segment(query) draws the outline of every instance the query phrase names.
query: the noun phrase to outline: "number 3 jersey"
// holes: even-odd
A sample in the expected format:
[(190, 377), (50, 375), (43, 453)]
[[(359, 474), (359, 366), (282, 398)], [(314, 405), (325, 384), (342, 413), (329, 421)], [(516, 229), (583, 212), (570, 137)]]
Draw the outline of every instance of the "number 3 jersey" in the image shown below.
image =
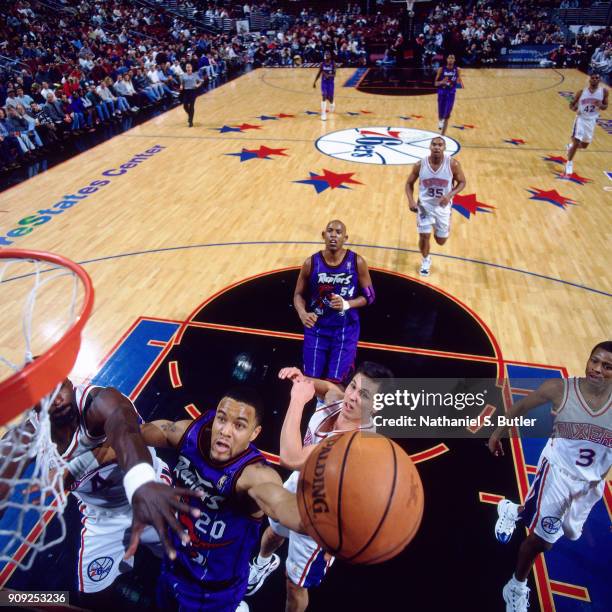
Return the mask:
[[(441, 198), (452, 190), (453, 179), (453, 175), (451, 167), (451, 157), (444, 154), (444, 158), (437, 170), (433, 170), (430, 164), (429, 156), (422, 159), (419, 174), (419, 203), (426, 207), (439, 207), (439, 203)], [(451, 204), (447, 206), (449, 212)]]
[[(87, 430), (86, 417), (94, 398), (92, 391), (102, 388), (91, 385), (75, 386), (75, 397), (79, 418), (78, 426), (68, 447), (63, 455), (75, 480), (71, 490), (83, 505), (85, 504), (88, 512), (108, 511), (114, 513), (130, 513), (131, 509), (123, 484), (124, 472), (115, 459), (99, 464), (91, 460), (88, 467), (78, 459), (83, 455), (106, 444), (106, 436), (94, 436)], [(171, 483), (170, 473), (166, 464), (156, 456), (155, 449), (148, 447), (158, 479), (167, 484)], [(143, 422), (134, 407), (139, 423)], [(80, 466), (75, 469), (77, 462)]]
[(177, 551), (176, 561), (195, 581), (223, 588), (248, 577), (250, 555), (258, 544), (262, 519), (253, 518), (250, 498), (238, 496), (235, 491), (236, 484), (244, 468), (252, 464), (265, 461), (264, 456), (252, 445), (230, 462), (218, 463), (210, 458), (211, 426), (216, 412), (209, 411), (194, 421), (185, 432), (178, 449), (179, 457), (174, 472), (174, 485), (205, 493), (203, 500), (195, 499), (183, 500), (201, 511), (200, 519), (180, 512), (178, 519), (190, 536), (191, 544), (184, 547), (176, 535), (172, 532), (173, 543)]
[(578, 377), (565, 380), (563, 400), (557, 410), (552, 410), (555, 417), (552, 436), (542, 453), (551, 463), (560, 467), (579, 479), (594, 482), (602, 480), (612, 466), (612, 393), (600, 410), (593, 411), (584, 398), (580, 390)]

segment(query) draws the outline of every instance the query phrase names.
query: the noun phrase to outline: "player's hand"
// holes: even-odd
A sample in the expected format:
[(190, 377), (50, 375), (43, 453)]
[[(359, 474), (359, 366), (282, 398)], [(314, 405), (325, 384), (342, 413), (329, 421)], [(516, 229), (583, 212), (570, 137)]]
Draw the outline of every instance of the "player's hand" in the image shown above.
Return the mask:
[(410, 202), (409, 203), (409, 210), (415, 213), (418, 211), (418, 204), (414, 201)]
[(313, 83), (313, 88), (316, 88), (316, 83), (317, 82)]
[(306, 328), (312, 328), (316, 324), (318, 317), (315, 313), (309, 312), (311, 313), (307, 312), (299, 316), (303, 324)]
[(280, 370), (278, 376), (281, 379), (288, 379), (293, 382), (305, 380), (304, 375), (299, 368), (295, 367), (285, 367)]
[(171, 543), (168, 534), (168, 526), (172, 529), (186, 546), (191, 541), (186, 533), (178, 521), (175, 514), (176, 511), (190, 514), (196, 518), (200, 517), (200, 510), (180, 501), (177, 496), (200, 498), (202, 493), (183, 488), (176, 488), (157, 482), (148, 482), (137, 488), (132, 499), (132, 511), (133, 515), (130, 541), (124, 557), (126, 560), (132, 557), (137, 550), (142, 532), (147, 525), (151, 525), (156, 529), (168, 557), (173, 561), (176, 557), (176, 552)]
[(448, 205), (450, 203), (451, 199), (450, 195), (448, 194), (443, 196), (442, 196), (439, 201), (439, 205), (442, 207), (444, 207)]
[(342, 311), (343, 309), (343, 303), (344, 301), (342, 297), (336, 294), (331, 293), (330, 299), (330, 307), (335, 310)]
[(304, 405), (314, 397), (315, 393), (315, 388), (313, 382), (307, 379), (294, 381), (291, 391), (291, 400), (295, 400), (298, 401)]
[(490, 452), (496, 457), (500, 456), (504, 456), (503, 446), (501, 440), (501, 438), (503, 431), (498, 431), (496, 430), (490, 437), (487, 444)]

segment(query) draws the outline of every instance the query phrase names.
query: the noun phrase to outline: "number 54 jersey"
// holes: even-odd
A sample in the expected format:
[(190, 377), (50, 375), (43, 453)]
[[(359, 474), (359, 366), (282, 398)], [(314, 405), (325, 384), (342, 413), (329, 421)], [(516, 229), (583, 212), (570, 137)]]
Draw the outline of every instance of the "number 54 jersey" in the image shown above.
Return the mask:
[(197, 519), (187, 514), (179, 513), (179, 521), (190, 536), (191, 544), (184, 547), (173, 531), (172, 536), (177, 552), (177, 563), (196, 581), (203, 584), (230, 585), (248, 579), (250, 555), (259, 542), (259, 535), (262, 519), (252, 518), (253, 507), (248, 500), (236, 495), (235, 486), (246, 465), (265, 461), (263, 455), (252, 445), (231, 461), (224, 463), (216, 463), (210, 457), (211, 426), (216, 411), (209, 411), (194, 421), (186, 431), (178, 449), (179, 457), (173, 472), (175, 485), (204, 493), (204, 499), (190, 499), (185, 502), (200, 509), (202, 515)]

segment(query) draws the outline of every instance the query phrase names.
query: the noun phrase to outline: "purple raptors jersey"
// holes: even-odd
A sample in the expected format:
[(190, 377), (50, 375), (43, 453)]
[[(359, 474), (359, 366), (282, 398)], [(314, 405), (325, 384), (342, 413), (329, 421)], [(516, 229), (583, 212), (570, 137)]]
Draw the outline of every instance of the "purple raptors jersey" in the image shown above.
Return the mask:
[(347, 323), (358, 322), (359, 316), (356, 309), (350, 309), (344, 312), (332, 309), (330, 305), (331, 294), (338, 294), (346, 300), (354, 299), (358, 294), (359, 285), (356, 253), (347, 249), (342, 262), (336, 266), (330, 266), (325, 260), (321, 251), (311, 256), (311, 269), (309, 279), (309, 306), (308, 310), (318, 315), (316, 326), (341, 326)]
[(191, 498), (185, 502), (200, 509), (202, 514), (199, 519), (180, 512), (177, 518), (188, 532), (192, 543), (184, 547), (175, 533), (171, 532), (173, 543), (177, 551), (176, 564), (204, 588), (211, 586), (218, 588), (228, 588), (248, 577), (250, 555), (259, 542), (261, 519), (252, 518), (249, 513), (249, 501), (238, 497), (235, 493), (235, 485), (246, 465), (265, 461), (261, 453), (252, 445), (232, 460), (223, 464), (214, 462), (210, 457), (211, 425), (215, 415), (215, 411), (209, 411), (194, 421), (185, 433), (178, 450), (179, 457), (173, 472), (176, 486), (205, 492), (204, 500)]
[(335, 76), (335, 64), (332, 59), (332, 61), (328, 62), (323, 61), (321, 65), (322, 75), (322, 79), (325, 81), (333, 80)]
[(451, 69), (445, 67), (443, 68), (440, 80), (448, 79), (450, 84), (439, 86), (438, 91), (455, 91), (457, 86), (458, 74), (458, 70), (456, 66)]

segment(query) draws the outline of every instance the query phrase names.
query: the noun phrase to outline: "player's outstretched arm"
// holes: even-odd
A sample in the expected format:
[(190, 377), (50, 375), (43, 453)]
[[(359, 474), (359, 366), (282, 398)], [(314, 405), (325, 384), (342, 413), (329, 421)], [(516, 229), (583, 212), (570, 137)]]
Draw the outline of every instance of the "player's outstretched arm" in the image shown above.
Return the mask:
[(131, 557), (137, 549), (142, 531), (147, 525), (151, 525), (156, 529), (169, 557), (173, 560), (177, 555), (168, 538), (168, 527), (172, 528), (187, 544), (189, 540), (175, 517), (175, 510), (199, 515), (198, 511), (184, 503), (178, 501), (177, 496), (185, 496), (198, 497), (197, 492), (181, 488), (173, 488), (155, 481), (156, 475), (152, 463), (152, 458), (141, 434), (136, 412), (127, 398), (114, 388), (100, 388), (96, 393), (90, 406), (85, 415), (85, 425), (92, 436), (106, 436), (108, 443), (115, 451), (119, 465), (125, 471), (124, 486), (133, 511), (132, 536), (126, 554), (126, 558)]
[(313, 383), (308, 380), (295, 380), (292, 387), (290, 403), (281, 429), (280, 450), (281, 465), (289, 469), (298, 470), (302, 468), (315, 445), (303, 446), (300, 428), (304, 406), (314, 397), (315, 391)]
[(307, 380), (312, 382), (315, 388), (315, 393), (318, 398), (325, 399), (331, 394), (335, 394), (333, 400), (343, 396), (343, 389), (336, 384), (326, 380), (305, 376), (299, 368), (295, 367), (285, 367), (280, 370), (278, 376), (280, 379), (293, 381), (300, 380)]
[(315, 313), (306, 311), (306, 303), (305, 296), (307, 289), (308, 280), (310, 273), (311, 261), (309, 257), (304, 263), (300, 271), (294, 292), (294, 296), (293, 300), (294, 306), (303, 325), (308, 328), (312, 328), (316, 323), (318, 318)]
[(193, 421), (189, 419), (174, 422), (169, 420), (157, 420), (141, 425), (141, 434), (146, 444), (158, 448), (177, 448), (185, 432)]
[[(553, 402), (553, 405), (558, 405), (563, 394), (564, 381), (559, 379), (554, 380), (547, 380), (537, 389), (514, 404), (508, 411), (506, 415), (509, 418), (521, 416), (538, 407), (549, 402)], [(496, 456), (503, 456), (504, 452), (501, 442), (502, 437), (505, 437), (508, 430), (508, 426), (499, 426), (493, 433), (489, 439), (488, 444), (490, 452)]]
[(262, 463), (249, 466), (244, 470), (237, 483), (236, 487), (237, 491), (246, 491), (264, 513), (271, 518), (279, 522), (291, 530), (298, 532), (305, 532), (300, 518), (296, 496), (284, 488), (279, 474), (272, 468)]
[(418, 179), (420, 171), (421, 165), (420, 161), (414, 165), (408, 178), (405, 187), (405, 191), (408, 201), (410, 210), (414, 212), (418, 210), (417, 204), (414, 199), (413, 194), (415, 184)]

